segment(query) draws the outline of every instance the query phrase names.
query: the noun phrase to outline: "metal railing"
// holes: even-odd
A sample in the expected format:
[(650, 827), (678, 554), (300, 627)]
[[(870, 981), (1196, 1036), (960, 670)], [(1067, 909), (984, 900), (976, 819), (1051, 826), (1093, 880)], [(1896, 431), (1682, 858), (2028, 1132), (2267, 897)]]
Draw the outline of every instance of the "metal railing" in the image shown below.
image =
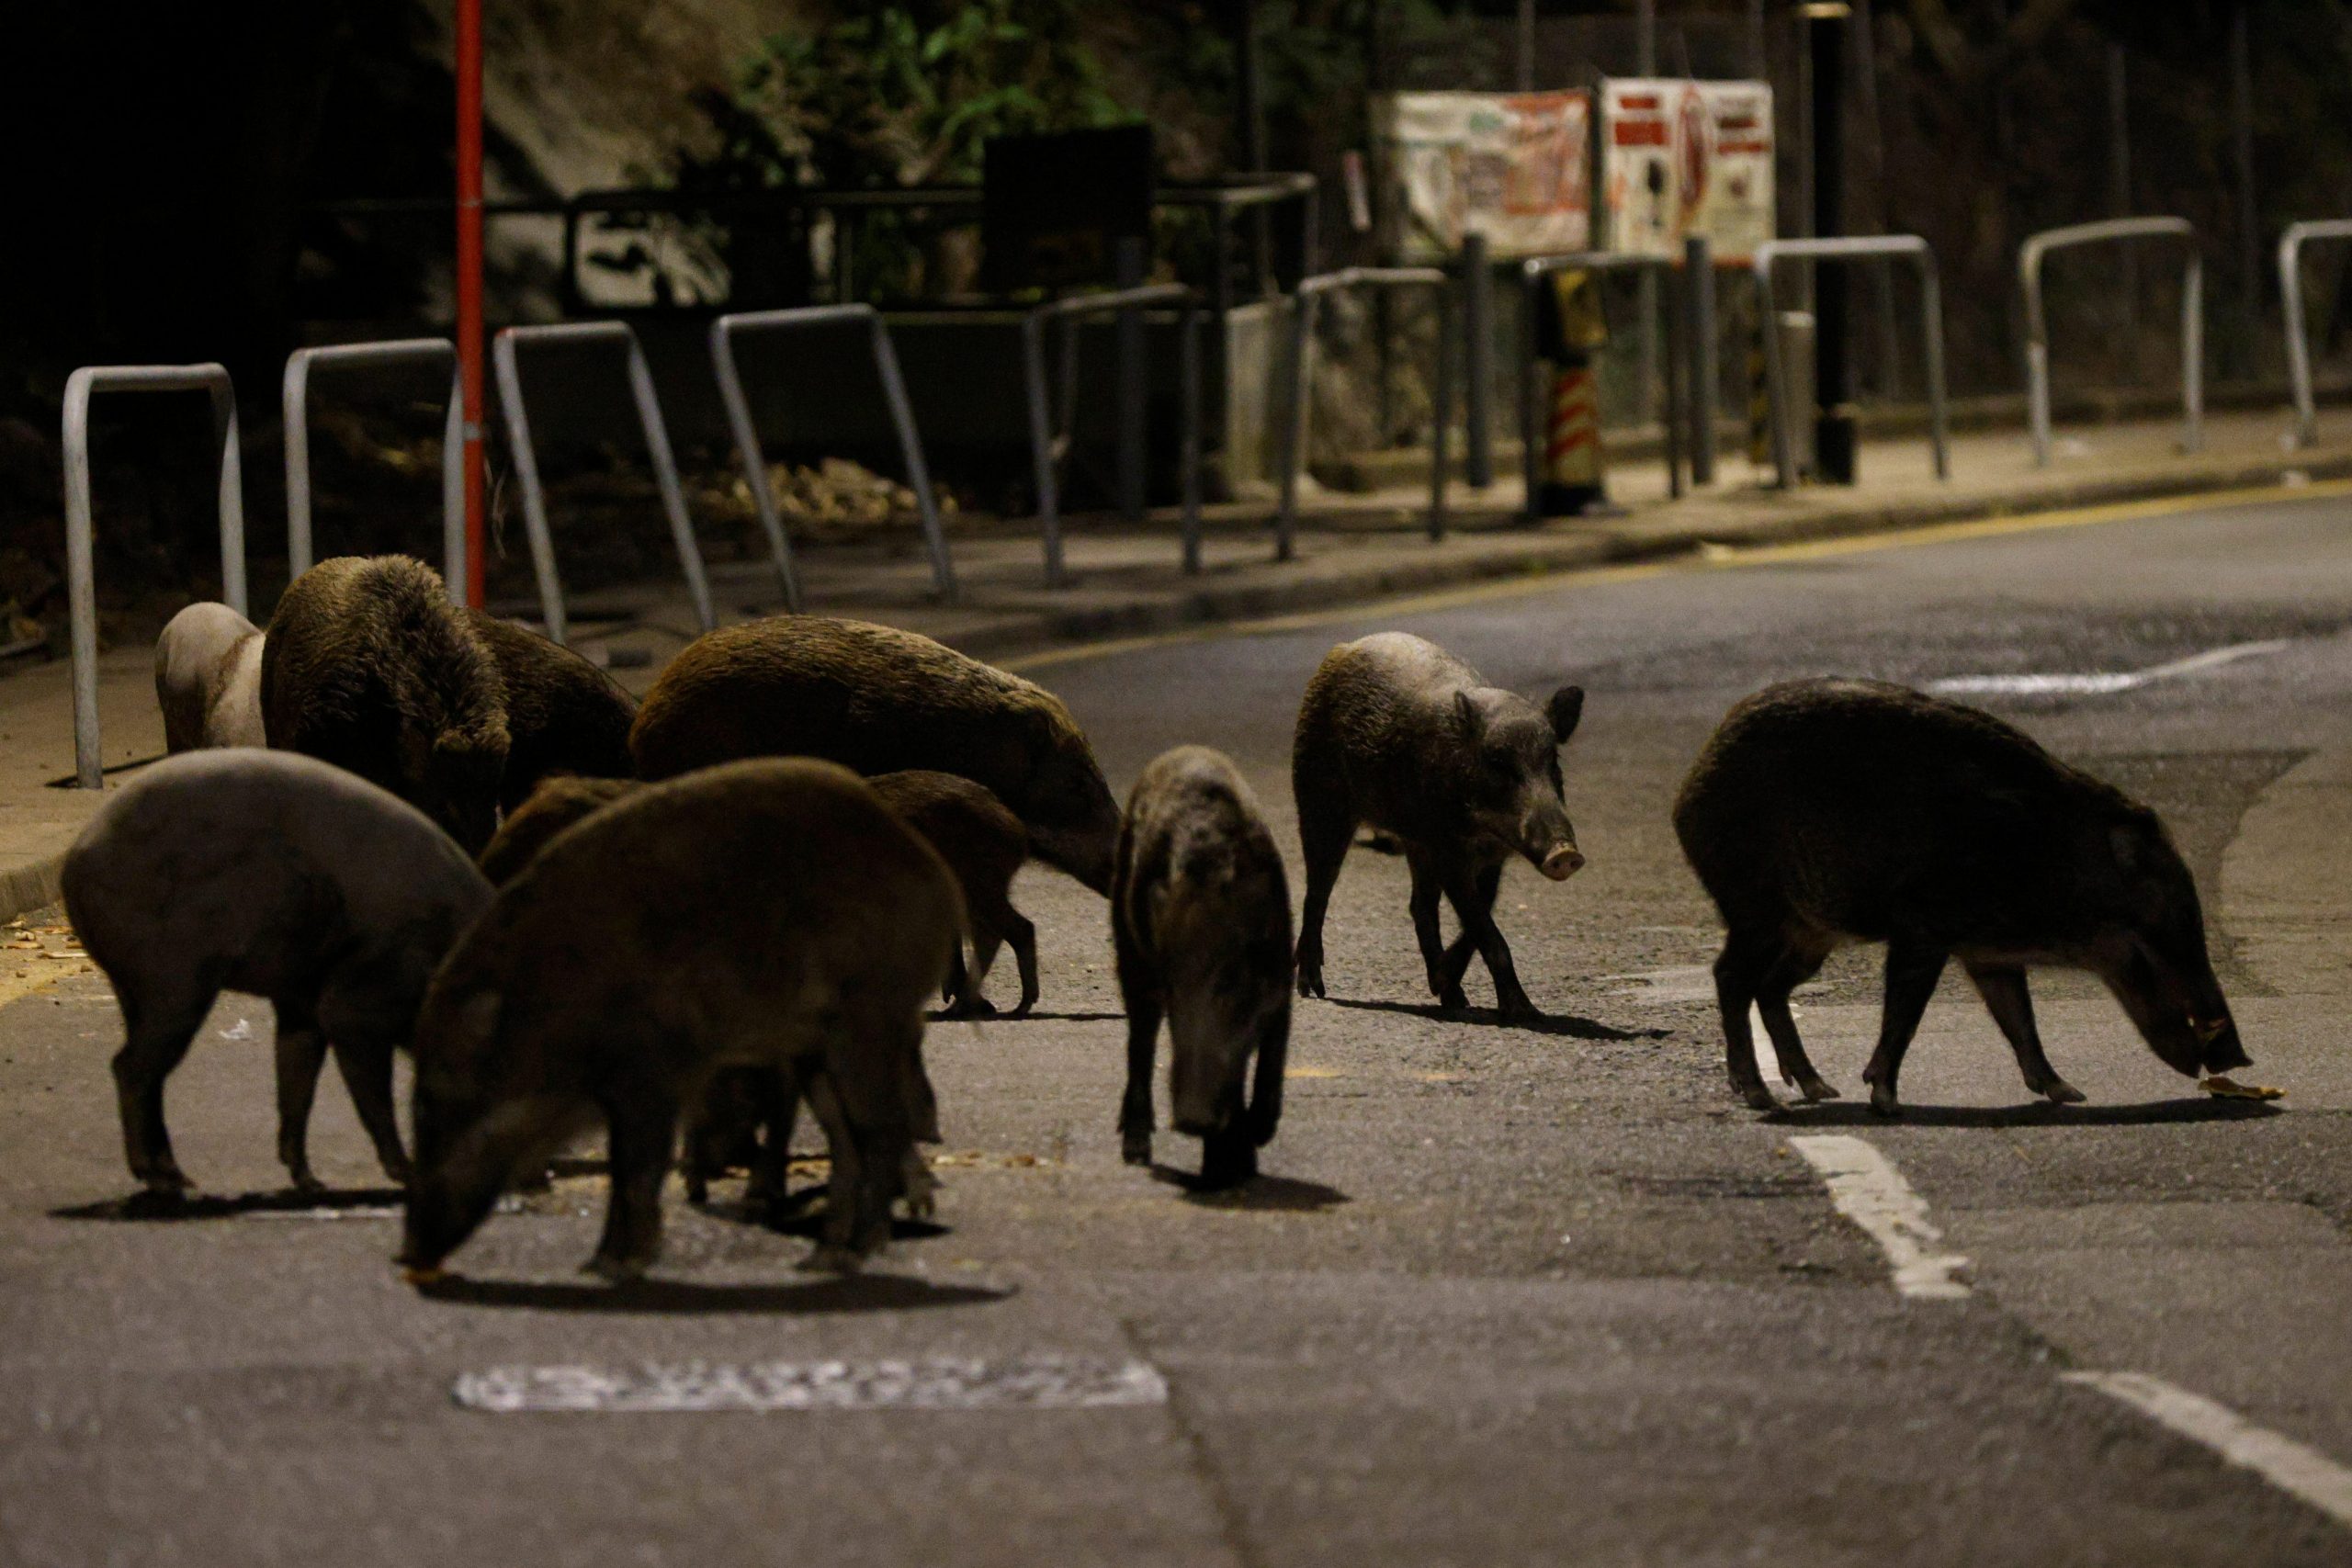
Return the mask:
[(2182, 307), (2184, 432), (2183, 451), (2195, 452), (2201, 448), (2202, 271), (2195, 225), (2184, 218), (2165, 216), (2120, 219), (2063, 227), (2030, 235), (2018, 248), (2018, 267), (2027, 316), (2027, 372), (2032, 434), (2037, 466), (2048, 466), (2052, 457), (2051, 389), (2047, 327), (2041, 277), (2041, 262), (2052, 251), (2094, 243), (2155, 238), (2185, 240)]
[(1429, 536), (1433, 541), (1443, 539), (1445, 525), (1446, 442), (1450, 418), (1453, 321), (1451, 279), (1442, 268), (1355, 266), (1301, 279), (1294, 301), (1277, 531), (1277, 560), (1294, 559), (1298, 479), (1305, 458), (1312, 385), (1309, 371), (1316, 301), (1324, 293), (1352, 288), (1433, 288), (1438, 290), (1438, 326), (1430, 442)]
[(954, 571), (922, 448), (890, 335), (879, 313), (870, 304), (852, 303), (726, 314), (712, 322), (708, 340), (714, 368), (738, 453), (773, 554), (787, 609), (797, 615), (803, 605), (788, 537), (783, 525), (734, 354), (733, 339), (740, 333), (866, 324), (875, 362), (917, 503), (932, 562), (934, 582), (942, 602), (952, 604), (957, 595)]
[[(1064, 298), (1029, 310), (1022, 321), (1022, 353), (1038, 516), (1043, 533), (1046, 585), (1050, 589), (1067, 586), (1056, 469), (1058, 448), (1067, 448), (1076, 419), (1076, 325), (1082, 317), (1172, 305), (1179, 311), (1182, 365), (1180, 456), (1183, 569), (1188, 574), (1199, 571), (1201, 552), (1200, 483), (1200, 354), (1198, 332), (1202, 310), (1195, 291), (1182, 284), (1166, 284)], [(1046, 389), (1045, 334), (1048, 326), (1059, 321), (1066, 334), (1060, 364), (1065, 415), (1064, 435), (1056, 440)]]
[[(1539, 434), (1538, 408), (1542, 400), (1535, 333), (1543, 279), (1561, 271), (1663, 271), (1673, 279), (1677, 264), (1666, 257), (1587, 251), (1531, 257), (1519, 264), (1522, 294), (1520, 335), (1519, 398), (1524, 488), (1522, 516), (1536, 522), (1545, 451)], [(1663, 426), (1670, 494), (1678, 499), (1683, 494), (1680, 407), (1683, 396), (1679, 368), (1679, 312), (1675, 306), (1675, 290), (1669, 289), (1666, 295), (1668, 344), (1665, 358), (1668, 407)]]
[(244, 549), (240, 433), (233, 385), (227, 369), (217, 362), (178, 366), (84, 367), (69, 376), (62, 399), (62, 455), (76, 782), (80, 788), (99, 789), (103, 782), (99, 730), (92, 493), (89, 462), (89, 401), (95, 392), (203, 390), (209, 393), (219, 449), (218, 502), (223, 600), (241, 615), (249, 614)]
[(567, 639), (567, 619), (544, 497), (516, 363), (517, 343), (619, 343), (626, 348), (628, 378), (662, 503), (700, 628), (707, 632), (717, 625), (700, 552), (692, 527), (661, 406), (640, 344), (632, 327), (617, 321), (506, 327), (493, 338), (492, 355), (511, 455), (518, 474), (526, 527), (547, 635), (560, 644)]
[(1778, 481), (1784, 490), (1797, 484), (1793, 428), (1796, 412), (1790, 394), (1774, 305), (1774, 266), (1785, 260), (1840, 262), (1909, 258), (1917, 264), (1919, 275), (1923, 343), (1930, 414), (1930, 434), (1936, 476), (1947, 481), (1951, 477), (1946, 390), (1939, 272), (1933, 250), (1926, 240), (1914, 234), (1770, 241), (1758, 247), (1751, 264), (1758, 291)]
[(2278, 244), (2278, 258), (2286, 342), (2296, 420), (2294, 436), (2297, 446), (2309, 447), (2317, 441), (2316, 405), (2301, 275), (2301, 252), (2309, 242), (2352, 240), (2352, 219), (2298, 221), (2285, 231)]
[(451, 378), (443, 430), (442, 466), (443, 577), (452, 604), (465, 604), (468, 562), (464, 494), (462, 388), (455, 344), (446, 338), (419, 338), (299, 349), (288, 356), (283, 377), (281, 400), (284, 433), (289, 577), (299, 577), (313, 564), (312, 502), (308, 425), (309, 384), (312, 367), (447, 363)]

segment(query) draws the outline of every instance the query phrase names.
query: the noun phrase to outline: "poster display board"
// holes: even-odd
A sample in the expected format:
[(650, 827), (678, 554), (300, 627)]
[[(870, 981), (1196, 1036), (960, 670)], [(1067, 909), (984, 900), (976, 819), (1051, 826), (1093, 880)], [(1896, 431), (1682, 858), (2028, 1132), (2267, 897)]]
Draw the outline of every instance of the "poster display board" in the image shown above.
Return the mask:
[(1605, 246), (1615, 253), (1678, 258), (1688, 235), (1706, 234), (1718, 264), (1745, 263), (1775, 231), (1772, 98), (1768, 84), (1620, 78), (1604, 81), (1600, 95), (1600, 186)]
[(1374, 101), (1374, 130), (1380, 155), (1384, 249), (1395, 262), (1422, 264), (1445, 260), (1458, 252), (1465, 233), (1481, 232), (1498, 259), (1586, 249), (1592, 240), (1589, 178), (1590, 96), (1576, 90), (1532, 94), (1435, 92), (1387, 95)]

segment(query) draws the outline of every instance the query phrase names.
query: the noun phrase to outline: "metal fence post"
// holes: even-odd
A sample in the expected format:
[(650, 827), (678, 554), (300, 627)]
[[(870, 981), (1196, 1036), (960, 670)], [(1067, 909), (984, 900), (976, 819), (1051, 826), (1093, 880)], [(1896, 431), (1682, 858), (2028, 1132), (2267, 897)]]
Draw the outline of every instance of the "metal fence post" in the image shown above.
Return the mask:
[(444, 418), (442, 462), (443, 576), (451, 603), (464, 605), (468, 573), (462, 440), (462, 396), (456, 347), (447, 338), (423, 338), (297, 349), (288, 358), (282, 380), (281, 400), (284, 431), (289, 576), (299, 577), (313, 564), (313, 523), (307, 411), (312, 367), (446, 362), (450, 367), (449, 397)]
[(541, 485), (515, 359), (517, 343), (616, 343), (625, 350), (628, 381), (669, 527), (700, 627), (707, 632), (717, 626), (714, 608), (656, 390), (637, 334), (625, 321), (587, 321), (504, 328), (493, 339), (492, 352), (512, 457), (516, 466), (547, 634), (560, 643), (567, 639), (568, 628)]
[(1717, 400), (1715, 292), (1710, 241), (1702, 234), (1692, 234), (1686, 239), (1684, 269), (1688, 305), (1690, 474), (1693, 486), (1711, 486), (1715, 482), (1715, 412)]
[(241, 440), (232, 380), (218, 362), (179, 366), (84, 367), (69, 375), (62, 400), (62, 434), (76, 784), (82, 788), (102, 788), (103, 773), (97, 700), (97, 636), (94, 572), (94, 520), (89, 457), (89, 402), (98, 391), (203, 390), (209, 394), (219, 453), (217, 495), (223, 600), (240, 615), (249, 615), (243, 516)]
[(2300, 221), (2289, 226), (2279, 240), (2278, 257), (2282, 313), (2295, 415), (2294, 440), (2299, 446), (2312, 446), (2317, 440), (2316, 406), (2301, 273), (2301, 248), (2310, 242), (2352, 240), (2352, 219)]
[(2036, 465), (2048, 466), (2052, 456), (2052, 399), (2047, 323), (2041, 274), (2042, 261), (2053, 251), (2092, 243), (2156, 238), (2184, 241), (2182, 328), (2184, 428), (2183, 451), (2195, 452), (2201, 448), (2202, 382), (2202, 270), (2196, 229), (2186, 218), (2165, 216), (2120, 219), (2063, 227), (2031, 234), (2018, 246), (2018, 264), (2027, 318), (2026, 369)]
[(1917, 235), (1884, 235), (1769, 242), (1758, 247), (1751, 265), (1757, 282), (1771, 407), (1774, 457), (1780, 485), (1792, 489), (1796, 482), (1792, 426), (1794, 418), (1774, 304), (1773, 273), (1781, 260), (1844, 262), (1908, 258), (1919, 268), (1923, 342), (1928, 368), (1932, 444), (1937, 478), (1950, 479), (1950, 464), (1939, 272), (1931, 246)]
[(1483, 232), (1474, 231), (1464, 236), (1460, 258), (1465, 296), (1465, 373), (1467, 383), (1465, 404), (1465, 481), (1477, 490), (1490, 486), (1493, 477), (1489, 413), (1492, 386), (1493, 292), (1487, 238)]

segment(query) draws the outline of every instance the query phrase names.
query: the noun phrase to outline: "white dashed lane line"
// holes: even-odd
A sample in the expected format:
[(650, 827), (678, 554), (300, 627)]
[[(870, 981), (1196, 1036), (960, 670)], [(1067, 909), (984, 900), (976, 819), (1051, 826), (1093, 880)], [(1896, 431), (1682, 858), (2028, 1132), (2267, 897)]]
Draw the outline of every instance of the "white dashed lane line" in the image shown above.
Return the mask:
[(1792, 1145), (1824, 1178), (1835, 1207), (1875, 1239), (1889, 1257), (1894, 1287), (1906, 1297), (1942, 1300), (1966, 1299), (1971, 1292), (1951, 1275), (1968, 1265), (1968, 1258), (1941, 1250), (1942, 1234), (1928, 1221), (1926, 1204), (1885, 1156), (1864, 1139), (1844, 1134), (1793, 1136)]
[(2273, 654), (2291, 646), (2289, 639), (2274, 639), (2229, 646), (2135, 671), (1990, 674), (1955, 676), (1928, 682), (1928, 691), (1944, 695), (2109, 695), (2130, 691), (2155, 682), (2204, 672), (2245, 659)]
[(618, 1369), (579, 1366), (503, 1367), (460, 1376), (452, 1393), (462, 1407), (499, 1414), (568, 1412), (632, 1413), (806, 1411), (899, 1408), (930, 1410), (1105, 1408), (1165, 1404), (1169, 1390), (1159, 1370), (1141, 1360), (1028, 1353), (995, 1359), (933, 1358), (718, 1364), (695, 1362)]
[(2095, 1388), (2135, 1408), (2165, 1427), (2207, 1446), (2232, 1463), (2256, 1472), (2270, 1483), (2346, 1526), (2352, 1528), (2352, 1470), (2302, 1443), (2250, 1423), (2227, 1407), (2157, 1377), (2139, 1372), (2089, 1372), (2062, 1373), (2064, 1381)]

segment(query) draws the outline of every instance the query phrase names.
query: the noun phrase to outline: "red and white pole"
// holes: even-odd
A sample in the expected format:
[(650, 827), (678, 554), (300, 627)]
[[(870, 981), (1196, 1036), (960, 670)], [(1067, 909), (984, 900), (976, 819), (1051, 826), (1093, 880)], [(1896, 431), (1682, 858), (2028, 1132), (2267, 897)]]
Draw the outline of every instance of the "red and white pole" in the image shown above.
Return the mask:
[(486, 489), (482, 433), (485, 413), (484, 389), (482, 158), (482, 52), (480, 0), (457, 0), (455, 34), (457, 229), (456, 254), (457, 348), (461, 370), (463, 462), (468, 574), (464, 593), (466, 604), (479, 608), (483, 603)]

